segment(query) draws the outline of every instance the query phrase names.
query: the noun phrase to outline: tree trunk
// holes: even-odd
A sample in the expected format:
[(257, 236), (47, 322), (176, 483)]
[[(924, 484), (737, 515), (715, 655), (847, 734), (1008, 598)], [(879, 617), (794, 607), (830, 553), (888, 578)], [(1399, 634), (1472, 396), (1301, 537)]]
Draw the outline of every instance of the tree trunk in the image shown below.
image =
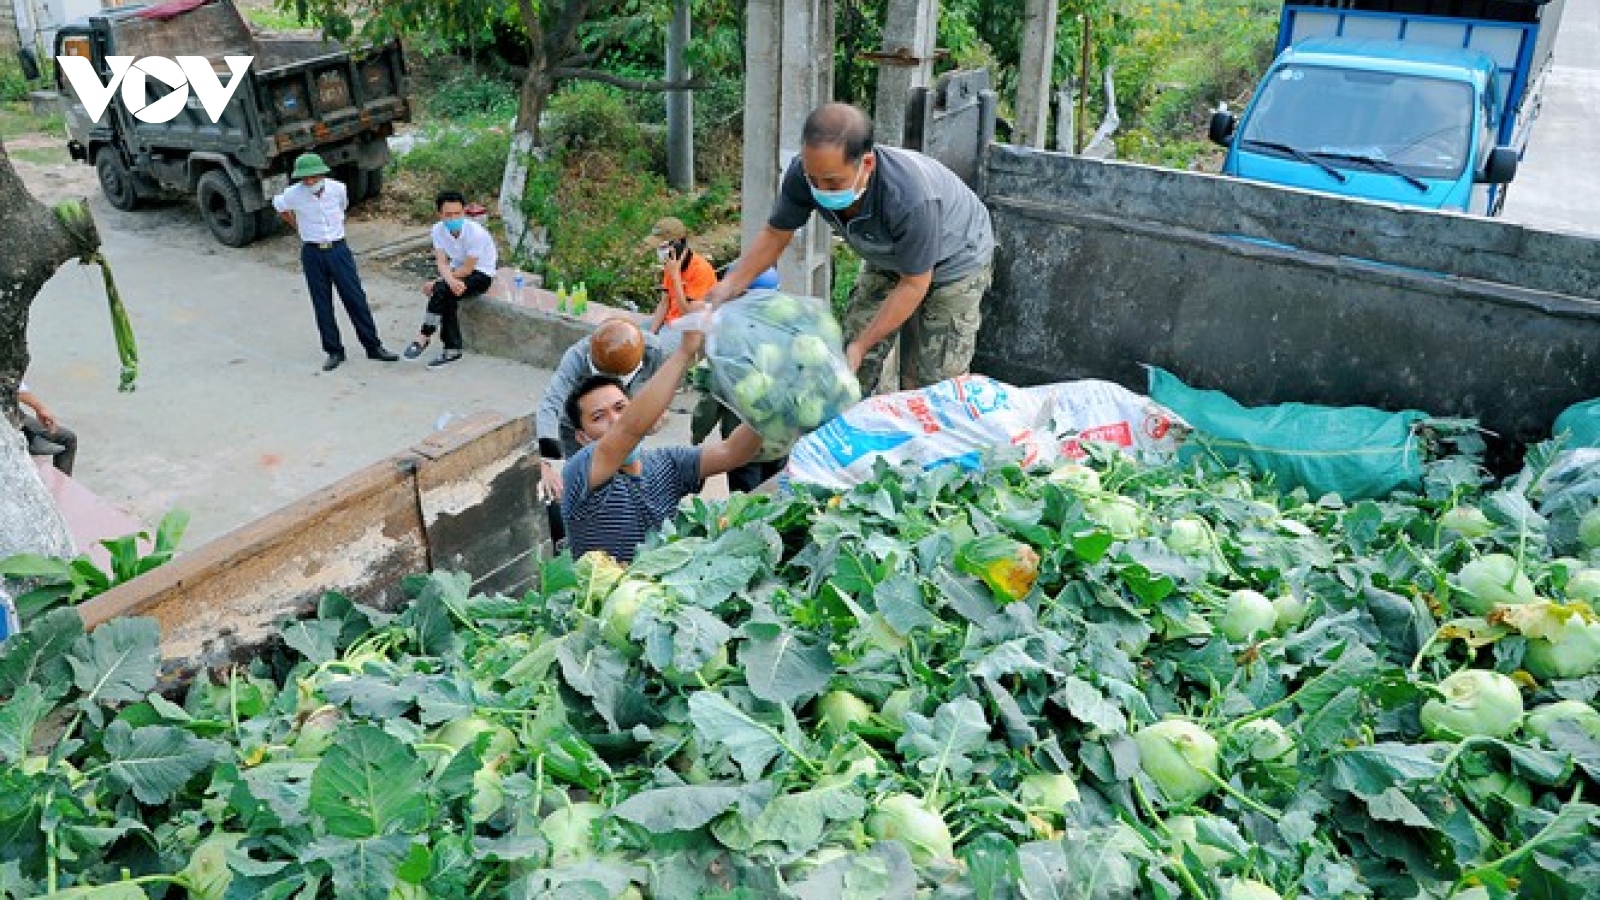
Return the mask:
[(0, 418), (6, 420), (0, 424), (0, 558), (22, 552), (64, 557), (73, 555), (72, 542), (58, 510), (34, 468), (20, 434), (17, 388), (29, 362), (26, 340), (29, 311), (34, 298), (59, 267), (75, 258), (84, 259), (99, 246), (98, 235), (91, 224), (77, 233), (69, 231), (51, 210), (32, 197), (14, 170), (0, 142), (0, 233), (9, 236), (7, 252), (0, 255)]
[(542, 159), (543, 145), (540, 120), (556, 84), (555, 72), (577, 51), (577, 28), (589, 14), (592, 0), (562, 0), (559, 6), (548, 1), (540, 6), (554, 9), (551, 25), (547, 30), (544, 17), (531, 0), (518, 0), (519, 18), (529, 37), (529, 67), (520, 91), (518, 112), (502, 184), (499, 205), (512, 258), (538, 256), (549, 250), (544, 237), (548, 223), (530, 223), (523, 208), (530, 160)]

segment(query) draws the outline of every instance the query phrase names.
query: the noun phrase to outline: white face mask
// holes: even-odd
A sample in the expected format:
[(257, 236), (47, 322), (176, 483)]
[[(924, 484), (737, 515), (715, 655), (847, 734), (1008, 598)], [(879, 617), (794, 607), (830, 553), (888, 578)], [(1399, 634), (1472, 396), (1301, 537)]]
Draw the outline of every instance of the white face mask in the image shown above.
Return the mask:
[(657, 248), (657, 252), (658, 260), (664, 263), (671, 258), (672, 252), (670, 246), (663, 245), (663, 246)]

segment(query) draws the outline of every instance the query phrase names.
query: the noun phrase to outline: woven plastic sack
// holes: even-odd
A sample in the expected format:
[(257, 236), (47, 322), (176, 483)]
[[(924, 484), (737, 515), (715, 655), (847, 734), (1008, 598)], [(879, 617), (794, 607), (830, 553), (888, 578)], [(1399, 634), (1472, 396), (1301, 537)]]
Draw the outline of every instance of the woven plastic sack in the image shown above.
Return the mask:
[(1182, 425), (1148, 399), (1107, 381), (1080, 381), (1021, 389), (983, 376), (961, 376), (922, 389), (872, 397), (860, 403), (801, 440), (791, 452), (785, 480), (841, 491), (870, 479), (879, 462), (894, 466), (910, 464), (926, 469), (948, 464), (976, 470), (988, 457), (1013, 459), (1025, 467), (1050, 464), (1062, 458), (1082, 458), (1088, 443), (1108, 444), (1144, 458), (1171, 458), (1184, 430)]
[(758, 461), (774, 460), (788, 453), (796, 441), (860, 400), (859, 383), (849, 369), (843, 352), (841, 331), (827, 304), (816, 298), (794, 296), (778, 291), (753, 291), (718, 307), (707, 326), (706, 352), (714, 395), (764, 438)]
[(1150, 397), (1182, 418), (1195, 430), (1180, 452), (1180, 460), (1208, 454), (1230, 465), (1245, 461), (1260, 471), (1274, 474), (1282, 488), (1304, 487), (1314, 497), (1335, 493), (1347, 501), (1383, 497), (1401, 489), (1420, 490), (1424, 470), (1414, 426), (1429, 417), (1418, 411), (1387, 412), (1369, 407), (1334, 407), (1296, 403), (1246, 408), (1222, 392), (1192, 388), (1162, 368), (1149, 368)]
[(1569, 448), (1600, 448), (1600, 398), (1574, 404), (1561, 413), (1556, 420), (1553, 427), (1553, 434), (1563, 440), (1563, 446)]

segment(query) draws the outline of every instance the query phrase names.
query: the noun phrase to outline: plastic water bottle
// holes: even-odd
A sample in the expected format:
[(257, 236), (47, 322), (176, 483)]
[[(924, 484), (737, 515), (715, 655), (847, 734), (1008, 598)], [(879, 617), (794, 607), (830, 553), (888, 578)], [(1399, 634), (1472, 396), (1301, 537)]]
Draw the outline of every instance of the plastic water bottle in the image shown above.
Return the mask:
[(525, 278), (523, 273), (519, 269), (514, 273), (513, 284), (514, 288), (513, 297), (514, 302), (519, 304), (523, 303), (524, 299)]
[(588, 297), (586, 283), (580, 282), (575, 293), (573, 313), (580, 317), (586, 314), (588, 306)]
[(557, 301), (557, 311), (562, 314), (566, 314), (569, 312), (568, 301), (568, 293), (565, 284), (563, 283), (558, 285), (556, 293)]

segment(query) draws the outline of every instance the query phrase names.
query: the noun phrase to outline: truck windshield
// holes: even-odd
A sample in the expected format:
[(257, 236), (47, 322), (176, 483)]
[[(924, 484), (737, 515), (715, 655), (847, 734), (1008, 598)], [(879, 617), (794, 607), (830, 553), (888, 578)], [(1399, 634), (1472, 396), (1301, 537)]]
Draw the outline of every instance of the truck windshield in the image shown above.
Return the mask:
[(1272, 151), (1272, 145), (1292, 147), (1342, 168), (1378, 171), (1421, 178), (1455, 178), (1471, 156), (1469, 144), (1474, 108), (1469, 84), (1425, 77), (1311, 66), (1288, 65), (1276, 71), (1262, 87), (1261, 94), (1241, 133), (1241, 143)]

